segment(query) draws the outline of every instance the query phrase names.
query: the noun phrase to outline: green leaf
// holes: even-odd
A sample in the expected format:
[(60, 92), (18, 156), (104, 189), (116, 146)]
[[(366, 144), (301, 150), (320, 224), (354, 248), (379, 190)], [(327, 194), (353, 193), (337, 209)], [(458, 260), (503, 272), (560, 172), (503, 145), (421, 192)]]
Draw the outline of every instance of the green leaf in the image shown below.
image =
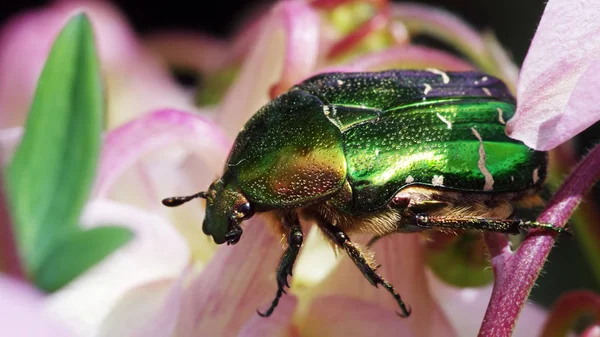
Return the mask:
[(119, 227), (99, 227), (89, 230), (72, 233), (65, 239), (55, 244), (43, 261), (36, 273), (34, 281), (42, 290), (49, 291), (54, 291), (60, 288), (91, 267), (100, 261), (116, 249), (120, 247), (131, 239), (133, 235), (128, 229)]
[(26, 270), (30, 273), (36, 269), (47, 250), (72, 232), (77, 230), (77, 222), (90, 190), (98, 158), (104, 108), (104, 99), (98, 60), (95, 49), (91, 24), (85, 15), (79, 14), (71, 19), (63, 29), (54, 43), (41, 75), (29, 113), (23, 138), (7, 170), (7, 183), (20, 253), (26, 264)]
[(96, 263), (129, 240), (132, 234), (125, 228), (100, 228), (85, 232), (80, 229), (78, 221), (91, 189), (99, 155), (105, 105), (99, 63), (96, 53), (92, 28), (88, 18), (82, 13), (70, 19), (55, 41), (40, 77), (35, 95), (29, 113), (23, 138), (6, 172), (6, 183), (9, 194), (17, 244), (27, 272), (39, 288), (47, 290), (56, 290)]

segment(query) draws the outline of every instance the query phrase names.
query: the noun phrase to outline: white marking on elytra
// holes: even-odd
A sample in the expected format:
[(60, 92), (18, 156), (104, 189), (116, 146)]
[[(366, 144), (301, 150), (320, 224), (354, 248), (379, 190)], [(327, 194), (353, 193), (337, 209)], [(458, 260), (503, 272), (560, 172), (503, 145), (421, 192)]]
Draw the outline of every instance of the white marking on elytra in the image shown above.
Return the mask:
[(533, 170), (533, 176), (532, 174), (533, 183), (536, 184), (539, 180), (539, 168), (537, 168)]
[(484, 87), (483, 86), (482, 91), (488, 96), (492, 96), (492, 94), (488, 88)]
[(481, 80), (482, 82), (486, 82), (488, 79), (487, 75), (486, 77), (485, 75)]
[(443, 186), (444, 180), (444, 179), (443, 175), (434, 175), (431, 183), (432, 183), (433, 186)]
[(505, 120), (503, 118), (503, 110), (501, 108), (497, 108), (498, 114), (498, 119), (501, 124), (506, 124)]
[(448, 84), (450, 80), (449, 76), (444, 72), (438, 69), (432, 68), (427, 68), (425, 70), (441, 76), (444, 84)]
[(427, 95), (432, 89), (432, 88), (429, 84), (425, 83), (424, 82), (425, 89), (423, 93), (425, 94), (423, 95)]
[(485, 191), (489, 191), (493, 190), (494, 180), (492, 175), (488, 169), (485, 164), (486, 160), (486, 155), (483, 140), (481, 136), (475, 128), (471, 128), (472, 132), (479, 141), (480, 144), (479, 149), (479, 156), (478, 167), (481, 172), (484, 176), (485, 182), (483, 190)]
[(414, 182), (414, 178), (413, 177), (409, 175), (406, 179), (405, 182), (405, 183), (409, 184), (413, 182)]
[(381, 150), (377, 149), (375, 151), (375, 156), (379, 156), (380, 151)]
[(475, 82), (474, 80), (474, 84), (477, 85), (479, 84), (479, 81), (476, 80)]
[(325, 116), (329, 116), (330, 112), (330, 110), (329, 106), (325, 105), (323, 107), (323, 114), (324, 112)]
[(438, 113), (436, 113), (436, 116), (443, 122), (447, 125), (447, 129), (452, 129), (452, 123), (445, 118), (441, 115)]
[(337, 84), (341, 86), (342, 85), (344, 84), (344, 81), (340, 80), (337, 80)]
[(514, 180), (514, 176), (511, 176), (511, 182), (514, 182), (515, 178)]

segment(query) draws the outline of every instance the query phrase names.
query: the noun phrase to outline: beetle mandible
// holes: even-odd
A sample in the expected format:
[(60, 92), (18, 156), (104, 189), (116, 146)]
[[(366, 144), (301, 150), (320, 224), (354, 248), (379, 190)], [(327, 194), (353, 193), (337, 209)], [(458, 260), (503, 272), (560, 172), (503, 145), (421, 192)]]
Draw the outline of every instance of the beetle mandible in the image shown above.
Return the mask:
[(415, 232), (434, 228), (457, 229), (473, 229), (511, 233), (532, 229), (561, 232), (562, 228), (548, 224), (509, 218), (516, 205), (541, 204), (538, 192), (547, 175), (547, 154), (530, 148), (506, 136), (503, 124), (514, 115), (515, 101), (505, 85), (497, 78), (478, 72), (445, 72), (435, 69), (352, 73), (324, 73), (303, 81), (261, 108), (245, 125), (237, 137), (221, 177), (212, 183), (207, 191), (184, 197), (174, 197), (163, 200), (166, 206), (177, 206), (195, 198), (206, 198), (206, 214), (203, 224), (204, 233), (212, 236), (216, 243), (236, 244), (242, 236), (241, 222), (260, 212), (272, 212), (280, 222), (279, 229), (288, 243), (277, 270), (277, 293), (272, 305), (262, 316), (270, 316), (283, 293), (303, 241), (301, 221), (314, 221), (331, 242), (345, 251), (373, 286), (381, 285), (394, 296), (401, 310), (400, 316), (409, 317), (410, 309), (391, 285), (376, 272), (377, 265), (363, 247), (351, 242), (349, 233), (367, 233), (379, 237), (400, 232)]

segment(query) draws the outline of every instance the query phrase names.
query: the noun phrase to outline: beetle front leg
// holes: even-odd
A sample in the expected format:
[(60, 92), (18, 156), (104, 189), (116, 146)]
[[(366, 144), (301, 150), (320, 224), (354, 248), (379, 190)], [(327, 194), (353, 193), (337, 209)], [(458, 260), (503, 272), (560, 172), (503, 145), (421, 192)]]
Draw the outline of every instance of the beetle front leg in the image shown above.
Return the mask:
[(268, 317), (272, 314), (278, 303), (281, 297), (285, 293), (285, 287), (290, 287), (287, 280), (288, 276), (292, 276), (294, 264), (303, 242), (303, 234), (297, 214), (294, 211), (285, 215), (283, 221), (284, 227), (290, 228), (289, 229), (287, 237), (288, 246), (281, 259), (277, 271), (277, 281), (278, 289), (275, 298), (267, 311), (263, 313), (257, 311), (260, 316), (264, 317)]
[(390, 292), (400, 307), (402, 313), (398, 313), (402, 317), (408, 317), (411, 313), (410, 307), (407, 307), (399, 295), (391, 284), (378, 274), (376, 272), (377, 267), (373, 265), (373, 262), (369, 263), (369, 261), (357, 246), (353, 244), (345, 232), (333, 225), (325, 221), (319, 221), (319, 226), (330, 239), (340, 247), (344, 249), (355, 264), (360, 270), (364, 276), (372, 285), (376, 287), (380, 284), (389, 292)]

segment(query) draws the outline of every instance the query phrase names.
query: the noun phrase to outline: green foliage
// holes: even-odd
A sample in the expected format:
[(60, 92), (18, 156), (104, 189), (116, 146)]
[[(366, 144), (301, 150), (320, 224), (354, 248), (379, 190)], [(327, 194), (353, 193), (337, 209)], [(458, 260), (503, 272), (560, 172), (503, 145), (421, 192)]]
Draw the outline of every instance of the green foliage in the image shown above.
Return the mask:
[(78, 221), (91, 189), (99, 156), (105, 104), (98, 57), (96, 53), (92, 28), (88, 18), (82, 13), (71, 19), (61, 32), (54, 43), (41, 75), (29, 113), (23, 138), (6, 172), (7, 185), (19, 252), (29, 276), (41, 289), (52, 290), (58, 289), (127, 241), (130, 235), (123, 229), (81, 231)]

